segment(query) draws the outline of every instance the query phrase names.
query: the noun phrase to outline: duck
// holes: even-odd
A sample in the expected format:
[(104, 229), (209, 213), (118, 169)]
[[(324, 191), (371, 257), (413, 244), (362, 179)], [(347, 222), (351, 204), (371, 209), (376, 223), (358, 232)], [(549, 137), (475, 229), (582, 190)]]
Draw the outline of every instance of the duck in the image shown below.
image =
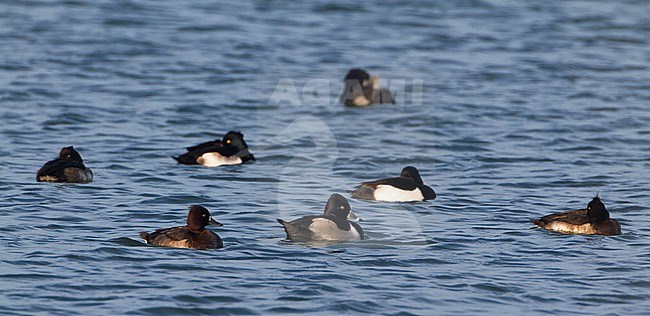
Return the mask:
[(344, 79), (344, 86), (343, 91), (340, 97), (340, 102), (346, 106), (366, 106), (374, 104), (396, 104), (394, 96), (387, 88), (379, 87), (379, 78), (375, 76), (371, 77), (366, 70), (359, 68), (352, 68), (347, 73)]
[(241, 132), (235, 131), (230, 131), (223, 136), (222, 140), (218, 140), (205, 142), (198, 145), (186, 148), (187, 152), (176, 157), (172, 156), (178, 163), (188, 165), (202, 165), (208, 167), (215, 167), (223, 165), (236, 165), (255, 160), (254, 156), (248, 151), (248, 146), (244, 140), (244, 136)]
[(83, 160), (78, 152), (74, 149), (73, 145), (68, 147), (64, 147), (60, 150), (59, 157), (46, 163), (37, 171), (36, 178), (37, 182), (52, 182), (75, 183), (87, 183), (93, 181), (93, 174), (90, 168), (88, 168), (84, 165)]
[(557, 213), (545, 216), (538, 219), (531, 220), (532, 223), (538, 227), (548, 230), (558, 232), (564, 234), (578, 234), (601, 235), (608, 236), (621, 234), (621, 225), (617, 220), (611, 219), (608, 210), (597, 194), (588, 204), (586, 209), (582, 209)]
[(333, 242), (355, 241), (365, 239), (364, 232), (360, 225), (353, 221), (361, 220), (352, 212), (349, 203), (346, 198), (339, 194), (332, 194), (329, 199), (325, 207), (323, 215), (307, 216), (290, 221), (285, 221), (281, 219), (276, 219), (283, 227), (289, 240), (300, 242), (312, 242), (316, 241)]
[(428, 200), (432, 200), (436, 198), (436, 192), (430, 187), (425, 185), (417, 169), (413, 166), (407, 166), (402, 169), (400, 176), (395, 178), (387, 178), (374, 181), (362, 182), (351, 194), (352, 198), (390, 202), (412, 202)]
[(151, 233), (144, 232), (140, 232), (140, 236), (146, 243), (151, 245), (178, 248), (186, 248), (202, 250), (223, 248), (223, 241), (217, 234), (204, 228), (209, 225), (216, 226), (224, 226), (222, 224), (213, 219), (209, 210), (202, 206), (198, 205), (190, 205), (187, 220), (187, 225), (170, 228), (159, 229)]

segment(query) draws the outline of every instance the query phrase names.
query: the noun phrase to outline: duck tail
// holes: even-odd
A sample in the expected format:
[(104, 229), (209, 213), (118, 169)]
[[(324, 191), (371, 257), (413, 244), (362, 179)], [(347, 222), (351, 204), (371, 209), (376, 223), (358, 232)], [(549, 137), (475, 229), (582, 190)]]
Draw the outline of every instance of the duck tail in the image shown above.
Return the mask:
[(141, 232), (140, 232), (139, 236), (144, 240), (148, 242), (148, 236), (149, 234), (143, 231)]
[(180, 162), (180, 156), (174, 157), (176, 156), (169, 156), (175, 160), (175, 161)]
[(371, 187), (362, 183), (351, 193), (351, 198), (370, 200), (374, 200), (374, 188)]
[(541, 226), (541, 222), (539, 220), (535, 219), (531, 219), (530, 222), (535, 225), (537, 226)]
[(284, 230), (286, 234), (286, 239), (289, 240), (293, 240), (292, 236), (292, 232), (295, 232), (296, 229), (289, 223), (283, 220), (278, 218), (277, 221), (279, 223), (282, 225)]

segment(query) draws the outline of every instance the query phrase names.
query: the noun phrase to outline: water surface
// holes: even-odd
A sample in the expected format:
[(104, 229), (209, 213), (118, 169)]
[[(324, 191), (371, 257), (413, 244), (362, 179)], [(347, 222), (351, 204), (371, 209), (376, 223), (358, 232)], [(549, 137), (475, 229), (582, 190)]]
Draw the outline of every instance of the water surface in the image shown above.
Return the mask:
[[(268, 314), (273, 313), (466, 314), (643, 314), (650, 309), (648, 198), (650, 155), (650, 86), (649, 5), (641, 1), (604, 2), (562, 1), (475, 1), (375, 3), (321, 0), (308, 2), (242, 1), (228, 3), (136, 0), (97, 2), (4, 1), (0, 6), (0, 204), (0, 311), (4, 314)], [(404, 165), (414, 165), (439, 195), (433, 202), (397, 204), (350, 200), (370, 240), (327, 246), (304, 246), (284, 241), (283, 230), (275, 220), (320, 213), (330, 193), (347, 194), (359, 182), (398, 174)], [(148, 247), (138, 240), (138, 231), (183, 224), (188, 204), (204, 204), (225, 227), (215, 229), (227, 244), (224, 250), (202, 251)], [(530, 229), (529, 219), (553, 212), (582, 208), (598, 192), (625, 234), (616, 237), (566, 236)], [(399, 104), (349, 110), (335, 103), (343, 75), (357, 65), (383, 78), (407, 82)], [(219, 137), (231, 129), (243, 131), (257, 163), (219, 168), (179, 166), (170, 158), (187, 146)], [(75, 146), (95, 173), (95, 182), (85, 185), (35, 183), (35, 171), (68, 144)], [(300, 100), (274, 102), (272, 95), (281, 80), (293, 80)], [(324, 95), (302, 94), (305, 84), (323, 79), (330, 88)], [(422, 80), (421, 103), (412, 87)]]

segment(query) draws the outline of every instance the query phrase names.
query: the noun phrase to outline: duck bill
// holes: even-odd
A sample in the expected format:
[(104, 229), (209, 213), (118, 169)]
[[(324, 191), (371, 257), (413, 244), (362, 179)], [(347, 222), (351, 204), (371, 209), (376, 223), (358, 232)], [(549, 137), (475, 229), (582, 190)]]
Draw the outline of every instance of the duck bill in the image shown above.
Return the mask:
[(358, 222), (363, 221), (362, 219), (358, 217), (351, 211), (350, 210), (349, 216), (348, 214), (347, 219), (351, 221)]
[(219, 222), (218, 222), (211, 217), (210, 216), (209, 224), (213, 226), (223, 226), (223, 224)]

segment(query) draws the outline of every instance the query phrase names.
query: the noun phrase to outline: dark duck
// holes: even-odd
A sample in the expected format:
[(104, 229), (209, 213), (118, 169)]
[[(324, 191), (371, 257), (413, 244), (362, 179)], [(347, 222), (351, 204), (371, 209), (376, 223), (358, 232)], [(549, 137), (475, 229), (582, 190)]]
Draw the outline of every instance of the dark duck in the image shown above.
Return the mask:
[(167, 247), (199, 249), (202, 250), (223, 248), (223, 243), (220, 237), (211, 231), (204, 228), (209, 225), (218, 226), (224, 226), (213, 219), (210, 213), (205, 207), (198, 205), (191, 205), (189, 209), (186, 226), (182, 226), (157, 230), (151, 233), (141, 232), (140, 236), (148, 244)]
[(371, 77), (367, 71), (359, 68), (354, 68), (349, 70), (344, 79), (344, 86), (343, 91), (340, 97), (340, 102), (347, 106), (366, 106), (374, 104), (395, 104), (395, 100), (393, 95), (387, 88), (379, 87), (379, 78), (375, 76)]
[(621, 234), (621, 224), (616, 220), (610, 218), (610, 215), (604, 204), (597, 195), (588, 203), (587, 208), (548, 215), (535, 220), (530, 221), (540, 228), (565, 234), (582, 234), (603, 235), (607, 236), (612, 235), (617, 235)]
[(93, 174), (91, 170), (84, 165), (83, 160), (78, 152), (71, 146), (62, 148), (57, 158), (48, 162), (37, 171), (36, 180), (39, 182), (55, 182), (78, 183), (87, 183), (93, 181)]

